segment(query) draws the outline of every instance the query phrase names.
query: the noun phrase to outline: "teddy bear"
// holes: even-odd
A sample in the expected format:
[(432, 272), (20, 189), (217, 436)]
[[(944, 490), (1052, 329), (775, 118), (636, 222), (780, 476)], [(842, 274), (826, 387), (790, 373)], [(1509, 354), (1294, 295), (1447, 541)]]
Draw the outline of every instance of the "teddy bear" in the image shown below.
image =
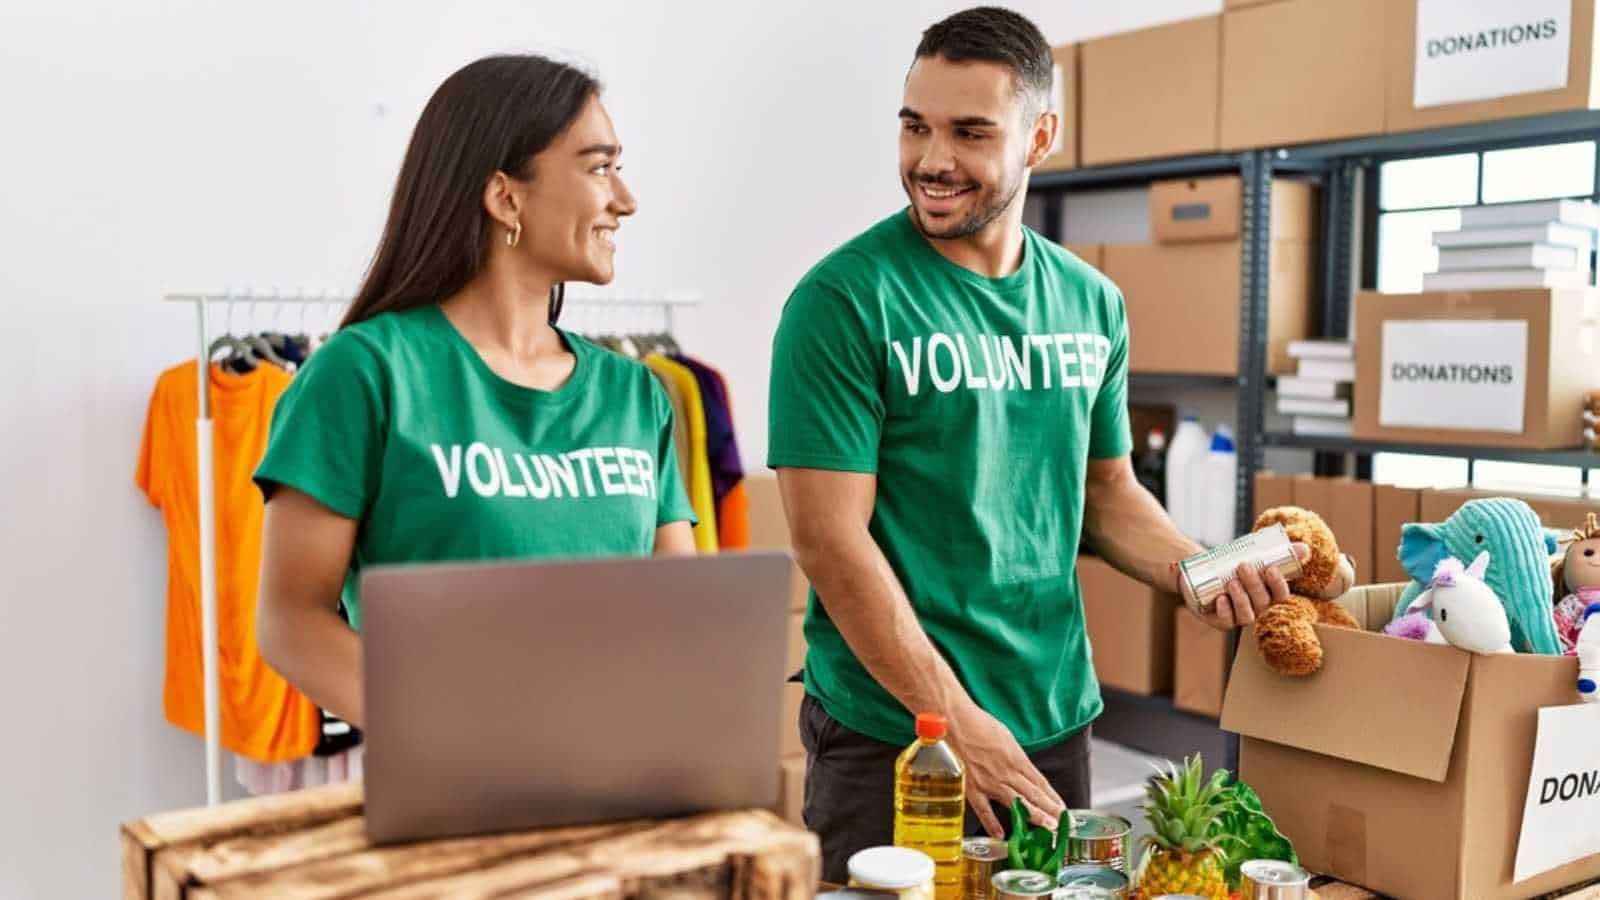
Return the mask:
[(1324, 625), (1360, 629), (1360, 623), (1335, 600), (1355, 585), (1354, 565), (1339, 549), (1333, 531), (1317, 513), (1299, 507), (1285, 506), (1264, 510), (1254, 523), (1254, 531), (1280, 523), (1292, 541), (1305, 544), (1310, 550), (1310, 558), (1302, 564), (1300, 575), (1289, 581), (1291, 596), (1288, 602), (1274, 604), (1258, 617), (1256, 628), (1258, 645), (1266, 664), (1280, 673), (1297, 676), (1309, 675), (1319, 670), (1323, 662), (1323, 650), (1314, 625)]

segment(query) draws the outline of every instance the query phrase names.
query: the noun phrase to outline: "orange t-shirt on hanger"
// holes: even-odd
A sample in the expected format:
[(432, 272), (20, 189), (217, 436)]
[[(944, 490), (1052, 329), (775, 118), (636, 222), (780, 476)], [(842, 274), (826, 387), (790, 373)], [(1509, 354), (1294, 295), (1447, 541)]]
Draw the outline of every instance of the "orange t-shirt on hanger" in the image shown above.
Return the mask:
[[(264, 362), (247, 375), (232, 374), (212, 365), (209, 388), (214, 446), (216, 517), (219, 695), (222, 747), (262, 762), (276, 762), (309, 756), (320, 738), (320, 717), (316, 706), (267, 665), (259, 653), (255, 632), (264, 502), (251, 477), (265, 451), (273, 408), (292, 376)], [(168, 569), (164, 706), (169, 722), (197, 734), (205, 733), (199, 573), (197, 411), (197, 364), (192, 360), (165, 371), (156, 382), (147, 417), (135, 480), (150, 502), (161, 510), (168, 535)]]

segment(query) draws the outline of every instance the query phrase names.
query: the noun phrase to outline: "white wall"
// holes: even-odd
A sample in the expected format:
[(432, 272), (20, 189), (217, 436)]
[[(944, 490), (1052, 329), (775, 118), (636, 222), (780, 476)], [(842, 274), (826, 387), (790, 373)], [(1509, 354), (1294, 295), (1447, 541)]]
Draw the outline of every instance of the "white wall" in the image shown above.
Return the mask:
[[(427, 95), (447, 73), (487, 51), (562, 48), (579, 53), (602, 72), (643, 212), (622, 231), (619, 286), (700, 289), (709, 300), (680, 327), (687, 346), (724, 367), (733, 383), (747, 466), (763, 462), (768, 343), (788, 288), (819, 256), (903, 202), (895, 173), (895, 117), (901, 82), (920, 29), (963, 4), (946, 0), (888, 3), (417, 3), (100, 3), (8, 3), (0, 13), (0, 78), (5, 98), (0, 155), (0, 335), (0, 423), (0, 716), (0, 897), (104, 896), (116, 889), (118, 821), (204, 801), (200, 741), (165, 724), (160, 710), (165, 532), (130, 483), (146, 401), (157, 373), (194, 352), (191, 311), (157, 303), (163, 289), (241, 284), (353, 288), (375, 240), (403, 145)], [(1139, 4), (1019, 1), (1056, 43), (1218, 10), (1218, 0), (1143, 0)]]

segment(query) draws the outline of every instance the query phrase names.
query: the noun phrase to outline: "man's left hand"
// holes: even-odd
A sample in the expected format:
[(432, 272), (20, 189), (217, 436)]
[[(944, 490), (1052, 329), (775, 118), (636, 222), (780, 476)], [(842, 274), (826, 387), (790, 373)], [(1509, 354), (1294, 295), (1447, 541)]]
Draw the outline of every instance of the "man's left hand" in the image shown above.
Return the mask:
[[(1291, 592), (1282, 574), (1275, 569), (1268, 569), (1263, 573), (1246, 563), (1240, 565), (1233, 580), (1228, 583), (1224, 592), (1216, 597), (1210, 610), (1201, 610), (1196, 599), (1181, 578), (1177, 578), (1178, 584), (1186, 605), (1203, 621), (1220, 630), (1228, 630), (1252, 624), (1273, 604), (1287, 602)], [(1302, 543), (1293, 543), (1292, 548), (1302, 565), (1310, 559), (1310, 548)], [(1173, 571), (1176, 578), (1178, 569), (1174, 562)]]

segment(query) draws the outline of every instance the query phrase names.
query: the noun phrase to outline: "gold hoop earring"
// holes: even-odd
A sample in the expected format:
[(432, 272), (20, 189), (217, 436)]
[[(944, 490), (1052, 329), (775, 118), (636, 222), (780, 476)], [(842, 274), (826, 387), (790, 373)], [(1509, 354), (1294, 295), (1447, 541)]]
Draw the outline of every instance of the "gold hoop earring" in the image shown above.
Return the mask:
[(520, 237), (522, 232), (522, 226), (519, 218), (515, 223), (514, 229), (508, 231), (506, 238), (506, 243), (508, 247), (516, 247), (520, 241)]

